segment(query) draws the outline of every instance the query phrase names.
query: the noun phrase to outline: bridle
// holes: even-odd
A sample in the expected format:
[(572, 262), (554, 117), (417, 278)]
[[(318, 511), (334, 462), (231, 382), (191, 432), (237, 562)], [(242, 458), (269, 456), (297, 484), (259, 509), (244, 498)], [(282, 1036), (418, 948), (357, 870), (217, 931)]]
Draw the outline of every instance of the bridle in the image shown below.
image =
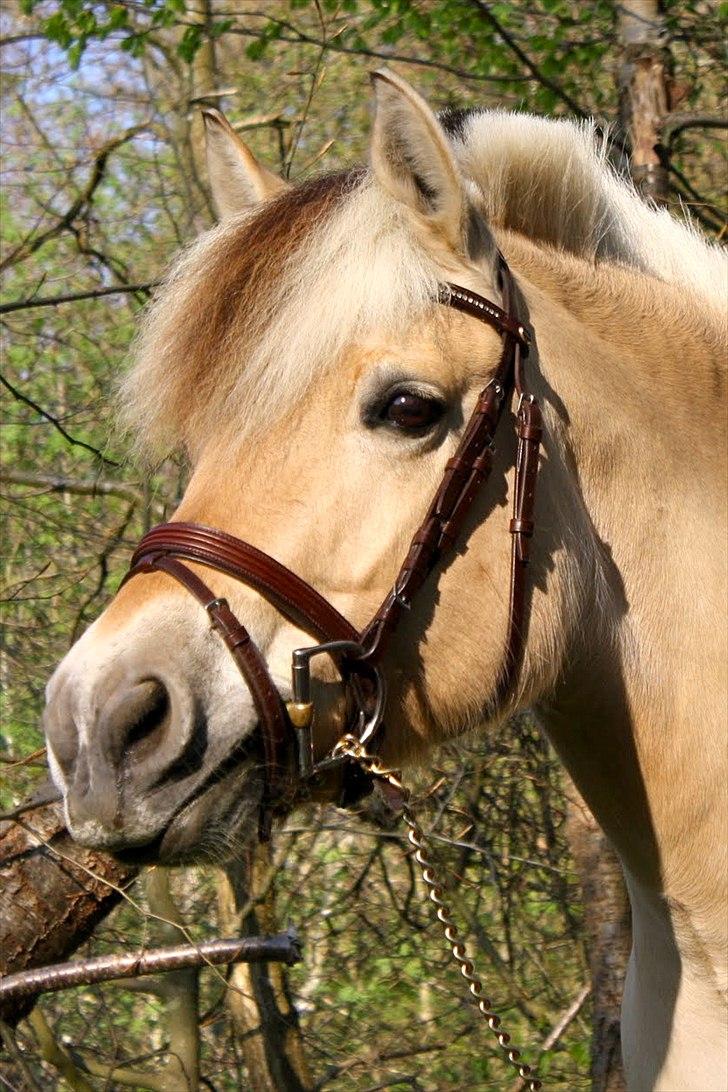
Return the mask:
[[(524, 368), (531, 339), (515, 308), (515, 284), (505, 259), (499, 253), (498, 270), (504, 308), (451, 282), (440, 286), (439, 301), (494, 327), (502, 339), (502, 352), (493, 376), (482, 392), (391, 589), (371, 621), (360, 632), (309, 584), (264, 552), (224, 532), (196, 524), (177, 522), (160, 525), (146, 534), (135, 551), (125, 581), (139, 574), (162, 570), (183, 585), (206, 610), (245, 678), (258, 714), (263, 745), (265, 778), (259, 818), (259, 838), (268, 839), (274, 810), (302, 797), (324, 772), (340, 766), (343, 771), (341, 805), (355, 801), (375, 784), (399, 807), (408, 829), (408, 839), (451, 952), (476, 1004), (506, 1058), (530, 1092), (543, 1087), (531, 1067), (523, 1061), (487, 997), (453, 919), (399, 773), (383, 765), (377, 755), (387, 707), (381, 662), (389, 640), (430, 574), (453, 551), (476, 496), (492, 470), (496, 432), (504, 410), (515, 392), (517, 446), (511, 527), (512, 539), (507, 637), (493, 701), (500, 702), (513, 690), (522, 660), (527, 626), (526, 569), (534, 526), (534, 500), (542, 426), (539, 403), (527, 389)], [(285, 704), (256, 645), (230, 608), (183, 560), (225, 573), (257, 591), (287, 619), (320, 642), (294, 651), (292, 659), (292, 701)], [(327, 756), (314, 761), (310, 660), (325, 652), (334, 659), (351, 700), (355, 718)], [(297, 771), (287, 795), (283, 791), (292, 742), (297, 756)]]
[[(230, 651), (249, 688), (259, 719), (263, 746), (265, 779), (259, 826), (261, 839), (268, 836), (273, 811), (281, 800), (292, 742), (298, 758), (294, 792), (301, 792), (326, 770), (344, 765), (342, 804), (359, 798), (370, 785), (370, 778), (349, 759), (333, 752), (318, 762), (314, 761), (310, 661), (324, 652), (333, 657), (351, 699), (355, 719), (347, 733), (369, 748), (380, 740), (386, 712), (386, 691), (381, 665), (385, 650), (405, 611), (409, 610), (427, 578), (453, 550), (473, 502), (492, 469), (495, 437), (503, 412), (515, 391), (517, 446), (513, 503), (509, 606), (505, 651), (494, 697), (499, 702), (512, 690), (522, 660), (527, 623), (526, 580), (542, 425), (538, 401), (527, 391), (524, 365), (531, 339), (516, 311), (514, 280), (505, 259), (498, 255), (498, 272), (504, 307), (450, 282), (440, 286), (439, 301), (492, 326), (502, 337), (502, 353), (493, 376), (481, 393), (460, 441), (390, 591), (370, 622), (359, 632), (337, 609), (301, 578), (268, 555), (229, 534), (194, 523), (173, 522), (150, 529), (136, 548), (125, 581), (139, 574), (161, 571), (176, 579), (199, 601)], [(255, 643), (223, 597), (218, 597), (184, 560), (224, 573), (254, 589), (290, 622), (313, 636), (319, 643), (293, 652), (292, 673), (293, 701), (285, 704)]]

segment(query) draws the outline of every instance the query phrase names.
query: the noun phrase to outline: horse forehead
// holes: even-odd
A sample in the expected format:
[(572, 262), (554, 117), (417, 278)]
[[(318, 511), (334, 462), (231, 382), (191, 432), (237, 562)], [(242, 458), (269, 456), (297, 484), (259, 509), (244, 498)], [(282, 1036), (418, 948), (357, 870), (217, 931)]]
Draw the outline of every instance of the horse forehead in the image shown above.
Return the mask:
[(352, 348), (346, 355), (341, 368), (334, 370), (331, 377), (335, 386), (343, 378), (352, 386), (383, 364), (399, 365), (404, 372), (447, 388), (454, 388), (491, 358), (495, 364), (500, 340), (498, 334), (487, 325), (474, 321), (472, 317), (439, 309), (430, 317), (418, 319), (402, 337), (383, 336), (375, 332)]
[(303, 494), (321, 469), (330, 481), (332, 457), (343, 460), (359, 449), (344, 442), (344, 434), (355, 428), (361, 401), (365, 401), (370, 380), (369, 393), (376, 393), (379, 379), (383, 386), (399, 377), (426, 381), (456, 399), (475, 375), (478, 383), (500, 356), (500, 338), (490, 327), (460, 313), (438, 308), (430, 315), (421, 317), (403, 335), (395, 337), (375, 331), (348, 347), (336, 364), (319, 375), (292, 409), (287, 408), (278, 416), (272, 415), (249, 442), (236, 443), (234, 425), (209, 438), (186, 493), (184, 507), (237, 504), (240, 499), (240, 484), (243, 479), (247, 496), (260, 493), (265, 500), (263, 507), (268, 514), (290, 499), (290, 491)]

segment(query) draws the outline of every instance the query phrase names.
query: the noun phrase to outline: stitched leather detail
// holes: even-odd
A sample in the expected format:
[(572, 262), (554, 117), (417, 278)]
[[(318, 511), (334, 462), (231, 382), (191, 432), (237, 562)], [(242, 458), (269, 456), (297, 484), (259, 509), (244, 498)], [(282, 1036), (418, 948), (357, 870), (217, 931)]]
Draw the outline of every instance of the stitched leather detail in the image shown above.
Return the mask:
[(153, 528), (142, 540), (132, 556), (132, 566), (147, 553), (156, 552), (182, 557), (223, 572), (254, 588), (267, 599), (290, 621), (321, 640), (355, 640), (358, 632), (334, 607), (308, 584), (280, 563), (252, 546), (225, 533), (201, 525), (182, 522), (173, 522)]

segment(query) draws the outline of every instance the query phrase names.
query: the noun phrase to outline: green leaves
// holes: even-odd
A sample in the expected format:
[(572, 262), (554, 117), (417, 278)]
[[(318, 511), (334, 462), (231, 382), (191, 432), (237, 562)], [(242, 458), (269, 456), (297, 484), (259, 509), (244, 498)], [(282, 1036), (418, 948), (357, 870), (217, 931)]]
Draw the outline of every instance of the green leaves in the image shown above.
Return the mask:
[(203, 37), (203, 26), (195, 26), (187, 26), (184, 31), (180, 42), (177, 48), (179, 55), (190, 64), (201, 45)]
[[(341, 46), (380, 55), (390, 49), (483, 81), (498, 79), (501, 92), (518, 95), (526, 105), (541, 111), (563, 110), (569, 98), (582, 104), (585, 113), (603, 113), (605, 100), (614, 95), (612, 73), (604, 70), (602, 59), (613, 40), (614, 10), (608, 0), (597, 0), (588, 6), (588, 21), (584, 23), (584, 9), (569, 0), (539, 0), (527, 7), (503, 0), (478, 7), (469, 0), (432, 0), (426, 5), (408, 0), (319, 0), (318, 8), (313, 0), (281, 0), (280, 8), (266, 18), (267, 8), (240, 28), (253, 35), (244, 50), (250, 62), (261, 62), (273, 41), (295, 42), (299, 24), (304, 42), (314, 45), (321, 37), (320, 12), (328, 25), (323, 35), (334, 52)], [(41, 21), (44, 34), (67, 52), (70, 67), (77, 69), (90, 42), (116, 36), (121, 49), (135, 58), (144, 54), (155, 31), (177, 29), (176, 53), (187, 65), (192, 63), (206, 39), (214, 41), (237, 27), (237, 18), (230, 15), (206, 25), (190, 17), (187, 0), (143, 0), (134, 7), (115, 2), (106, 7), (89, 0), (55, 0), (38, 8), (40, 0), (19, 0), (25, 14), (48, 12)], [(530, 68), (513, 47), (513, 41), (529, 57)]]
[(245, 48), (246, 56), (251, 60), (256, 61), (262, 58), (266, 51), (268, 43), (265, 39), (261, 38), (253, 41)]
[[(77, 70), (89, 42), (102, 41), (113, 35), (119, 36), (119, 48), (135, 57), (141, 56), (147, 47), (151, 33), (158, 29), (171, 28), (184, 23), (187, 12), (186, 0), (144, 0), (140, 8), (134, 9), (117, 3), (104, 8), (91, 0), (55, 0), (54, 11), (41, 19), (42, 32), (48, 39), (66, 50), (70, 67)], [(213, 22), (209, 28), (201, 25), (184, 25), (176, 51), (185, 62), (191, 63), (207, 35), (214, 40), (230, 29), (234, 20), (227, 18)], [(40, 5), (40, 0), (20, 0), (21, 11), (29, 17)], [(44, 3), (42, 10), (48, 9)]]

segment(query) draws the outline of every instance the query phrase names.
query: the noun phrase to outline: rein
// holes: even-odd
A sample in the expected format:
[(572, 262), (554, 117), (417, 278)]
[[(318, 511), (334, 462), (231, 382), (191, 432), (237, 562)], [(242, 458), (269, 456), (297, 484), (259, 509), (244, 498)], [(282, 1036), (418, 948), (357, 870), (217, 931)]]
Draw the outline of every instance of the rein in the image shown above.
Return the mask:
[[(487, 999), (453, 923), (423, 846), (423, 835), (409, 809), (406, 792), (397, 773), (382, 766), (370, 748), (384, 728), (387, 700), (381, 662), (391, 637), (428, 577), (453, 551), (475, 499), (492, 470), (496, 433), (503, 413), (515, 392), (517, 445), (512, 516), (509, 527), (512, 538), (507, 636), (495, 696), (499, 702), (512, 691), (522, 660), (527, 627), (526, 578), (530, 539), (534, 530), (534, 502), (542, 424), (539, 403), (527, 389), (524, 367), (531, 339), (515, 308), (515, 284), (506, 260), (499, 253), (498, 272), (504, 307), (453, 283), (441, 284), (438, 301), (492, 326), (502, 338), (502, 353), (492, 378), (480, 394), (454, 456), (447, 461), (445, 473), (387, 597), (361, 633), (306, 581), (271, 557), (234, 536), (195, 523), (172, 522), (152, 528), (139, 543), (123, 583), (137, 575), (161, 570), (180, 582), (206, 610), (245, 679), (258, 714), (263, 745), (265, 778), (259, 823), (260, 840), (268, 839), (273, 815), (291, 782), (286, 773), (292, 742), (297, 756), (297, 776), (292, 789), (304, 792), (321, 773), (341, 765), (344, 775), (341, 805), (357, 801), (376, 782), (394, 792), (409, 828), (409, 838), (454, 956), (481, 1011), (509, 1061), (532, 1090), (542, 1087), (527, 1065), (521, 1064)], [(313, 636), (320, 643), (293, 651), (292, 701), (285, 704), (257, 647), (224, 598), (218, 597), (183, 560), (226, 574), (255, 590), (291, 623)], [(312, 733), (314, 708), (311, 696), (310, 660), (324, 652), (334, 659), (355, 710), (355, 720), (327, 757), (315, 762)]]

